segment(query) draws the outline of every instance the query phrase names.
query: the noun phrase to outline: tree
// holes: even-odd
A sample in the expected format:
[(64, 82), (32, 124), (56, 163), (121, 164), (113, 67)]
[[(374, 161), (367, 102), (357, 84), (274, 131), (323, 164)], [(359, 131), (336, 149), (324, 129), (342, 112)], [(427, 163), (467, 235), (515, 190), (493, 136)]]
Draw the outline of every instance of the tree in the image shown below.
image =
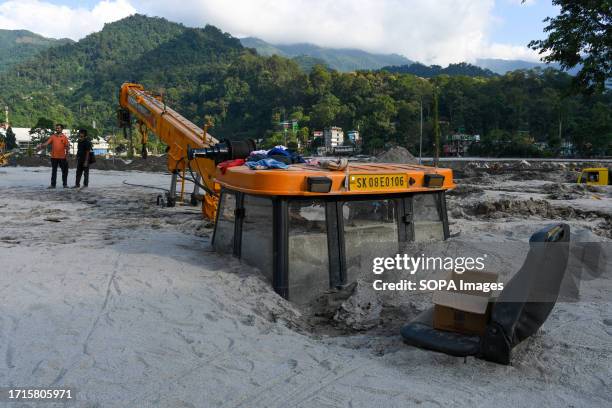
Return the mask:
[(596, 90), (603, 90), (606, 82), (610, 77), (612, 70), (612, 2), (608, 0), (592, 0), (586, 1), (564, 0), (552, 0), (553, 5), (561, 6), (560, 14), (555, 18), (548, 17), (543, 21), (549, 23), (544, 32), (548, 33), (548, 39), (532, 41), (527, 45), (545, 56), (541, 59), (546, 62), (557, 62), (565, 69), (581, 66), (580, 70), (575, 78), (575, 83), (585, 91), (591, 93)]
[(310, 115), (311, 127), (316, 128), (314, 129), (327, 127), (335, 125), (334, 120), (340, 111), (341, 107), (340, 100), (335, 96), (331, 94), (327, 94), (321, 98), (319, 102), (313, 106)]
[(76, 126), (70, 130), (70, 142), (78, 142), (79, 138), (79, 130), (84, 128), (87, 132), (88, 138), (91, 140), (99, 140), (99, 137), (96, 130), (91, 126), (83, 124)]
[(326, 94), (331, 86), (332, 78), (331, 74), (327, 68), (321, 65), (315, 65), (312, 69), (310, 73), (310, 81), (313, 88), (314, 94), (318, 96), (322, 96)]
[(13, 131), (11, 126), (9, 125), (6, 130), (5, 141), (7, 150), (11, 150), (16, 148), (18, 147), (15, 134)]
[(40, 117), (37, 121), (35, 125), (30, 129), (29, 133), (31, 137), (31, 142), (33, 145), (37, 145), (45, 141), (53, 132), (54, 124), (51, 120), (44, 117)]

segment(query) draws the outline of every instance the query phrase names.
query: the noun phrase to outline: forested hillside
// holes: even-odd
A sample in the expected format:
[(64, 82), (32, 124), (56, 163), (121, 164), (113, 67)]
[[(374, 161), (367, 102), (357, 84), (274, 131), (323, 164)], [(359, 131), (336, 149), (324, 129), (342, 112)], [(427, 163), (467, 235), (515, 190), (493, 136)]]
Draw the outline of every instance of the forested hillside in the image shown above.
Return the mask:
[(47, 48), (72, 42), (70, 39), (53, 39), (44, 37), (26, 30), (8, 30), (0, 29), (0, 72), (4, 71), (17, 64), (25, 61), (31, 58)]
[(474, 77), (491, 77), (496, 75), (493, 71), (486, 69), (467, 63), (450, 64), (445, 68), (438, 65), (433, 65), (429, 66), (419, 63), (415, 63), (411, 64), (398, 66), (387, 66), (380, 69), (386, 71), (393, 73), (410, 74), (426, 78), (430, 78), (441, 75), (457, 76), (460, 75)]
[(105, 135), (116, 132), (115, 117), (119, 87), (125, 81), (141, 82), (150, 90), (164, 93), (166, 102), (195, 123), (204, 124), (208, 115), (215, 123), (211, 132), (218, 137), (238, 137), (265, 138), (269, 144), (284, 142), (284, 135), (278, 131), (277, 122), (284, 119), (298, 119), (301, 131), (289, 135), (289, 142), (298, 137), (305, 139), (310, 131), (332, 125), (361, 130), (367, 150), (377, 149), (389, 142), (402, 144), (411, 148), (418, 144), (420, 106), (422, 101), (426, 153), (431, 145), (434, 90), (439, 96), (439, 112), (443, 134), (458, 130), (482, 135), (483, 154), (530, 154), (531, 140), (545, 141), (555, 148), (564, 140), (573, 141), (586, 154), (608, 149), (612, 140), (611, 97), (609, 93), (589, 96), (569, 96), (567, 92), (570, 76), (555, 70), (516, 71), (502, 76), (480, 77), (439, 75), (427, 80), (408, 74), (372, 71), (341, 73), (315, 64), (308, 74), (294, 61), (278, 56), (264, 57), (242, 46), (239, 40), (211, 26), (200, 29), (187, 28), (163, 19), (136, 15), (107, 25), (102, 31), (88, 36), (77, 43), (51, 48), (32, 61), (19, 65), (0, 75), (3, 86), (0, 103), (10, 105), (14, 126), (31, 127), (40, 116), (75, 126), (96, 124), (98, 134)]
[[(560, 69), (559, 64), (548, 64), (540, 62), (535, 62), (520, 60), (509, 60), (489, 58), (480, 58), (475, 61), (475, 64), (481, 68), (490, 70), (498, 74), (504, 74), (511, 71), (522, 69), (531, 69), (538, 68), (542, 69), (551, 68)], [(568, 73), (572, 75), (575, 75), (578, 69), (570, 69)]]

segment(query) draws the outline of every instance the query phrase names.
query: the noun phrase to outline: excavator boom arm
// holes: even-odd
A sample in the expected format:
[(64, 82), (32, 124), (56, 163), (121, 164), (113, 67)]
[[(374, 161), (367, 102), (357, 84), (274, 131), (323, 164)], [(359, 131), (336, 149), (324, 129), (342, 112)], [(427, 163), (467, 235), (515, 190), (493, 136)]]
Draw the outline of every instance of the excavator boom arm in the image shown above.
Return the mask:
[[(188, 157), (188, 150), (211, 147), (217, 144), (218, 140), (168, 106), (159, 98), (145, 90), (142, 85), (133, 83), (124, 83), (121, 88), (119, 100), (121, 108), (135, 118), (168, 146), (168, 169), (172, 174), (184, 173), (187, 168), (192, 169), (201, 175), (200, 181), (207, 192), (204, 201), (203, 210), (207, 218), (214, 218), (217, 202), (217, 197), (220, 187), (214, 180), (216, 163), (214, 159), (204, 158), (195, 158), (190, 161)], [(119, 125), (126, 127), (131, 126), (129, 116), (125, 123)]]
[(211, 146), (219, 142), (216, 139), (172, 109), (154, 95), (144, 90), (143, 86), (139, 84), (126, 83), (121, 86), (120, 104), (123, 109), (127, 110), (163, 141), (169, 148), (169, 169), (174, 169), (170, 166), (176, 163), (175, 169), (184, 169), (188, 148), (202, 148)]

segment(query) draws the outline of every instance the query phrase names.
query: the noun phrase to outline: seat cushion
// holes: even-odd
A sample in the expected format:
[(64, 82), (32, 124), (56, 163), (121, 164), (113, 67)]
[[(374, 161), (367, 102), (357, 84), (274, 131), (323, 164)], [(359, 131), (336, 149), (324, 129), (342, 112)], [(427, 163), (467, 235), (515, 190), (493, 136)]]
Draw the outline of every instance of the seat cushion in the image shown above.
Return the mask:
[(401, 335), (406, 343), (418, 347), (440, 352), (458, 357), (471, 356), (478, 354), (480, 349), (480, 337), (467, 335), (451, 332), (434, 329), (432, 325), (433, 313), (433, 307), (422, 313), (401, 329)]

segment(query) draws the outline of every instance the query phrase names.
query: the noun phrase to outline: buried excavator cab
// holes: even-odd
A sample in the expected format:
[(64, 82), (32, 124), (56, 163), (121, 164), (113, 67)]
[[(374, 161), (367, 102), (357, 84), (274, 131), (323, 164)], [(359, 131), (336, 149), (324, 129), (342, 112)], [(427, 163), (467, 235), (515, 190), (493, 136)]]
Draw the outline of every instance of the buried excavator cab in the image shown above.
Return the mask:
[(584, 168), (578, 177), (577, 184), (585, 183), (588, 185), (608, 185), (612, 184), (612, 177), (610, 177), (611, 169), (605, 168)]
[(292, 165), (286, 170), (250, 170), (247, 166), (229, 167), (224, 174), (217, 174), (215, 181), (222, 186), (213, 239), (213, 247), (220, 253), (230, 253), (262, 271), (271, 281), (276, 292), (295, 303), (306, 303), (330, 289), (340, 289), (355, 281), (362, 260), (396, 253), (404, 243), (416, 241), (443, 240), (449, 236), (445, 191), (454, 187), (451, 170), (406, 164), (360, 164), (349, 164), (346, 169), (339, 171), (327, 170), (307, 164)]
[(120, 93), (119, 126), (124, 129), (127, 138), (131, 136), (132, 116), (136, 119), (143, 136), (142, 145), (146, 143), (145, 135), (149, 130), (167, 145), (168, 170), (173, 175), (166, 200), (170, 207), (176, 200), (176, 186), (179, 176), (184, 181), (189, 174), (193, 183), (205, 192), (202, 200), (204, 217), (216, 220), (212, 246), (219, 252), (233, 254), (245, 262), (260, 269), (272, 282), (277, 293), (297, 303), (304, 303), (326, 290), (342, 288), (356, 280), (358, 270), (372, 258), (396, 253), (403, 244), (414, 241), (443, 240), (449, 236), (446, 208), (445, 191), (455, 187), (451, 170), (407, 164), (355, 163), (332, 166), (333, 170), (312, 164), (293, 164), (284, 169), (256, 170), (244, 165), (230, 166), (247, 159), (256, 149), (254, 141), (219, 141), (208, 133), (208, 124), (200, 128), (166, 105), (163, 98), (146, 91), (141, 84), (123, 83)]

